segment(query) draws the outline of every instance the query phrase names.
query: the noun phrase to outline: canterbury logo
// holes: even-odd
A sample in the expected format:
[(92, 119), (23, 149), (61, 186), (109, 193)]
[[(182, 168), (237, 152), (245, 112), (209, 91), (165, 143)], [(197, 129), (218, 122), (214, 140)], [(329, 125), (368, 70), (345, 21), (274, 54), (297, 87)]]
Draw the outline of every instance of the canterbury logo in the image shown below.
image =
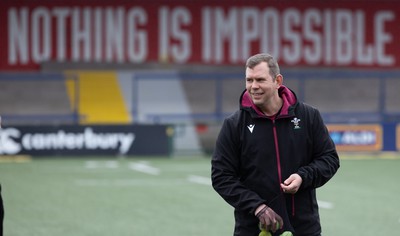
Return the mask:
[(247, 127), (251, 133), (252, 133), (255, 126), (254, 124), (251, 124), (247, 126)]

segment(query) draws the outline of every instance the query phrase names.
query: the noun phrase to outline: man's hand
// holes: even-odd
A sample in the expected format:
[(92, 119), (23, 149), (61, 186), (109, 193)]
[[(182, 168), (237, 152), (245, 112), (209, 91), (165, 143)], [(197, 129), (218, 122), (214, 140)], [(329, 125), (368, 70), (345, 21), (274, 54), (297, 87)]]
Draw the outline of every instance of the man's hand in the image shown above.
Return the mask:
[(302, 178), (297, 174), (291, 174), (282, 184), (281, 182), (281, 187), (284, 193), (295, 194), (299, 189), (302, 183)]
[(270, 208), (264, 204), (262, 204), (256, 209), (255, 214), (258, 218), (262, 226), (266, 228), (267, 232), (268, 231), (276, 232), (278, 229), (282, 229), (283, 225), (283, 221), (281, 217)]

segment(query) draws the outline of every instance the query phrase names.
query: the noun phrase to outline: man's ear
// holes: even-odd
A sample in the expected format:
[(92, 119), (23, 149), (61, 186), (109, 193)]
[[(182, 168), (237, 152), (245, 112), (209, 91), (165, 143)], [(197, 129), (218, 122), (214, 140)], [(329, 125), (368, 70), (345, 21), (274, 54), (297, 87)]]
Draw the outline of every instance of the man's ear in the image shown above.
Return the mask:
[(283, 76), (280, 74), (279, 73), (276, 77), (277, 87), (278, 85), (277, 89), (278, 88), (283, 84)]

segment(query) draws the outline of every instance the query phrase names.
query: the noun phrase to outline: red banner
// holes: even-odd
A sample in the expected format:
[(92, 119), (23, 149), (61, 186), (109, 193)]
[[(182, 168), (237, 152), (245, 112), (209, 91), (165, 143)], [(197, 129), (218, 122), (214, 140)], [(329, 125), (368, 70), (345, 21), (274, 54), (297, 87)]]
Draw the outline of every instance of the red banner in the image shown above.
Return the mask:
[(227, 64), (242, 65), (250, 55), (260, 52), (268, 52), (275, 56), (281, 64), (289, 66), (323, 66), (392, 68), (400, 66), (400, 45), (395, 39), (400, 39), (400, 5), (395, 1), (368, 1), (368, 5), (361, 1), (244, 1), (214, 1), (210, 0), (198, 1), (177, 0), (163, 1), (125, 1), (121, 0), (105, 1), (55, 1), (51, 0), (33, 1), (3, 0), (0, 4), (0, 17), (2, 37), (0, 37), (0, 70), (38, 70), (41, 63), (49, 61), (68, 62), (137, 63), (156, 62), (186, 64), (197, 63), (214, 65)]

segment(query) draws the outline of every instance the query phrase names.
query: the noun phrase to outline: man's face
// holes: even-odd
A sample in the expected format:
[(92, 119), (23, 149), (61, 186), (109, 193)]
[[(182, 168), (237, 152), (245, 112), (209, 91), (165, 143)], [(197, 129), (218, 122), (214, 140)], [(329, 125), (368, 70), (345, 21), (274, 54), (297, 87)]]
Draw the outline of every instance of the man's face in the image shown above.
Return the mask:
[(252, 100), (255, 105), (259, 107), (268, 106), (268, 104), (274, 96), (278, 96), (278, 89), (280, 85), (279, 81), (274, 80), (271, 76), (269, 72), (269, 68), (266, 62), (262, 62), (253, 68), (246, 68), (246, 89), (251, 96)]

